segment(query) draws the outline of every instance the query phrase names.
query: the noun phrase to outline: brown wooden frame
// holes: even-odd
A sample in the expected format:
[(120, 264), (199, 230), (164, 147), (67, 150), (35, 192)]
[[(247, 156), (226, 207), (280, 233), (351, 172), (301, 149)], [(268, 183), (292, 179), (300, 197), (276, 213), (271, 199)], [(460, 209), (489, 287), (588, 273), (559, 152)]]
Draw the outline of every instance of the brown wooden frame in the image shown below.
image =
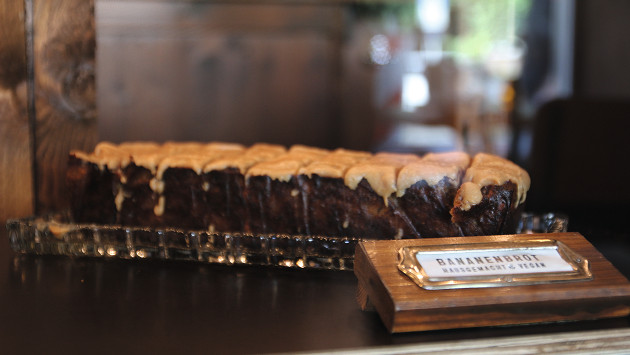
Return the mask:
[(63, 192), (65, 166), (69, 150), (77, 148), (89, 149), (95, 142), (94, 49), (94, 8), (92, 0), (5, 0), (0, 5), (0, 68), (0, 80), (2, 84), (0, 88), (0, 221), (39, 212), (43, 213), (63, 207), (66, 203)]

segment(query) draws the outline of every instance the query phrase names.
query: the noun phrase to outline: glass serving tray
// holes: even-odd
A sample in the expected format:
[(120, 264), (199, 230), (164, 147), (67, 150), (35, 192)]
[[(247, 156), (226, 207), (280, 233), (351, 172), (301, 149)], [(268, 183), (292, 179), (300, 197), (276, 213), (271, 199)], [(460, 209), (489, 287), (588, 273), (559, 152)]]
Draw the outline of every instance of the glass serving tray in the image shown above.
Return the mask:
[[(350, 238), (272, 234), (258, 235), (239, 233), (223, 233), (174, 229), (159, 229), (135, 227), (69, 223), (67, 218), (61, 215), (8, 220), (7, 225), (10, 247), (18, 253), (42, 255), (59, 255), (75, 257), (99, 257), (104, 258), (178, 260), (234, 265), (255, 265), (336, 270), (353, 270), (355, 248), (361, 238)], [(540, 215), (523, 213), (517, 233), (551, 233), (567, 231), (568, 220), (565, 216), (552, 213)]]

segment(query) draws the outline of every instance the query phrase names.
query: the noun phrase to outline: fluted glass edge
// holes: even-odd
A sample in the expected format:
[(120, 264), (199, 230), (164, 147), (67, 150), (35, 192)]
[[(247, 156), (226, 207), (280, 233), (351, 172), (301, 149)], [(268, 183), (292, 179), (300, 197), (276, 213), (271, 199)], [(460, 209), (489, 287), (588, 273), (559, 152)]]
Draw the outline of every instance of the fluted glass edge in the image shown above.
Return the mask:
[[(34, 217), (9, 220), (6, 225), (11, 248), (18, 253), (41, 255), (60, 255), (74, 257), (92, 257), (126, 259), (137, 259), (180, 260), (207, 263), (234, 265), (257, 265), (304, 269), (353, 270), (355, 247), (361, 239), (345, 237), (307, 236), (275, 234), (220, 233), (204, 231), (191, 231), (176, 229), (161, 229), (134, 227), (67, 223), (63, 217), (58, 216)], [(517, 234), (566, 232), (568, 221), (566, 216), (556, 213), (540, 214), (524, 213), (519, 223)]]

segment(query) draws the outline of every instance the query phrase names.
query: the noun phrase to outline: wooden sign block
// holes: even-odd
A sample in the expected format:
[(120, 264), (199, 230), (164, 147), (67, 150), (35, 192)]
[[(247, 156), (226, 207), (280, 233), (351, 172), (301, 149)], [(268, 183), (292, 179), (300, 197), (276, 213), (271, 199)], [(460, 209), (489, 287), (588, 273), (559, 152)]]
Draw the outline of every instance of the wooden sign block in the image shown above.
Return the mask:
[[(630, 312), (630, 282), (579, 233), (555, 233), (551, 234), (538, 234), (451, 238), (438, 238), (386, 241), (363, 241), (357, 246), (354, 269), (359, 283), (359, 303), (363, 309), (374, 308), (391, 333), (444, 329), (573, 321), (627, 316)], [(413, 247), (483, 243), (516, 243), (537, 237), (559, 241), (587, 260), (592, 278), (587, 280), (511, 286), (445, 289), (425, 289), (398, 269), (399, 251), (404, 247)]]

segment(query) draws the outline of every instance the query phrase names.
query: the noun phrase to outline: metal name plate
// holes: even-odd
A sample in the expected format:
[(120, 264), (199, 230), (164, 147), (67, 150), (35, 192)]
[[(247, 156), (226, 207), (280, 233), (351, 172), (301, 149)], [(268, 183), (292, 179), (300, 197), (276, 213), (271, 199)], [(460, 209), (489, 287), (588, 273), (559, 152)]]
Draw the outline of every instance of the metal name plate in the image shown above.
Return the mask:
[(421, 287), (428, 290), (493, 287), (540, 284), (574, 281), (586, 281), (592, 279), (588, 261), (573, 251), (563, 243), (552, 239), (527, 239), (518, 241), (478, 243), (451, 245), (437, 245), (404, 247), (399, 250), (399, 269)]

